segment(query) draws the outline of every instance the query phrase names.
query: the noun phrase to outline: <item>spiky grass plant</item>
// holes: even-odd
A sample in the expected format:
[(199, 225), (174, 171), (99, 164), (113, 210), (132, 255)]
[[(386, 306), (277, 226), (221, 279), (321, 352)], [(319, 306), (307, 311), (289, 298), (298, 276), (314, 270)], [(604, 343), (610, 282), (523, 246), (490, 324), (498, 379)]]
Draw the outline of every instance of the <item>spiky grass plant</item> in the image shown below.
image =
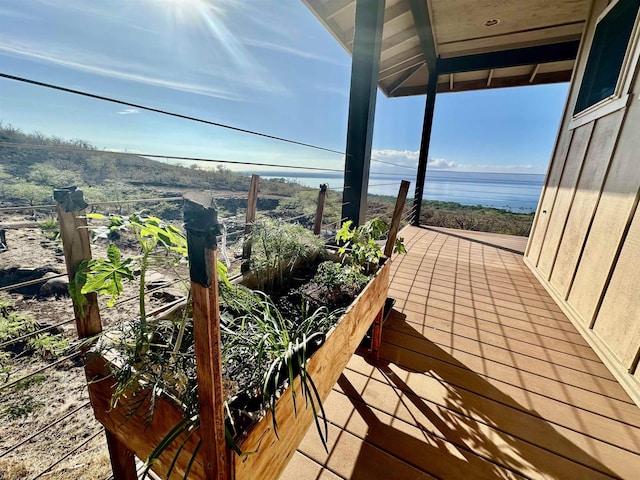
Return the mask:
[(57, 221), (53, 219), (49, 219), (43, 221), (39, 223), (39, 227), (42, 234), (45, 238), (51, 241), (60, 243), (61, 239), (59, 225)]
[(308, 359), (324, 342), (327, 333), (336, 322), (342, 311), (328, 311), (326, 307), (321, 307), (310, 314), (302, 304), (302, 320), (296, 321), (283, 315), (266, 294), (259, 292), (254, 292), (259, 298), (258, 305), (244, 316), (226, 321), (223, 327), (223, 357), (228, 364), (243, 368), (250, 364), (256, 366), (246, 376), (249, 380), (243, 389), (259, 393), (263, 400), (263, 407), (271, 409), (274, 431), (277, 435), (277, 420), (275, 407), (279, 392), (288, 384), (291, 388), (294, 408), (297, 412), (296, 393), (294, 382), (296, 377), (300, 377), (301, 393), (305, 400), (305, 405), (312, 408), (317, 428), (323, 443), (326, 448), (327, 425), (325, 419), (324, 434), (319, 422), (318, 413), (323, 411), (322, 402), (314, 383), (306, 368)]
[[(317, 430), (325, 449), (328, 432), (328, 426), (320, 395), (306, 366), (310, 357), (324, 342), (327, 332), (334, 326), (342, 311), (329, 312), (324, 306), (310, 314), (303, 308), (302, 321), (296, 322), (284, 316), (267, 295), (261, 292), (254, 292), (222, 282), (221, 291), (229, 290), (243, 293), (247, 301), (240, 306), (234, 302), (234, 308), (240, 308), (246, 313), (235, 317), (224, 310), (221, 319), (223, 352), (222, 356), (227, 374), (245, 379), (238, 386), (239, 391), (261, 398), (262, 415), (267, 409), (271, 410), (274, 433), (278, 435), (276, 403), (280, 393), (289, 385), (292, 390), (292, 397), (296, 414), (298, 406), (294, 380), (300, 378), (300, 393), (305, 401), (305, 407), (312, 409)], [(189, 377), (191, 388), (185, 391), (189, 398), (180, 397), (182, 402), (189, 401), (190, 407), (185, 406), (185, 418), (173, 428), (157, 446), (146, 461), (146, 473), (150, 470), (157, 459), (175, 442), (180, 442), (166, 478), (170, 476), (187, 442), (200, 426), (197, 404), (197, 382), (195, 378), (195, 357), (193, 351), (186, 351), (182, 358), (189, 357), (193, 362), (185, 372)], [(226, 436), (228, 444), (239, 455), (246, 455), (255, 452), (242, 452), (233, 438), (242, 432), (234, 431), (233, 414), (226, 402)], [(188, 463), (186, 479), (197, 454), (200, 444), (198, 443)], [(188, 332), (192, 334), (192, 326), (189, 322)], [(168, 391), (176, 390), (167, 384)]]
[(324, 241), (302, 226), (268, 218), (257, 219), (252, 226), (252, 232), (246, 240), (252, 244), (252, 252), (250, 262), (250, 269), (256, 276), (259, 289), (272, 292), (288, 283), (294, 269), (300, 261), (311, 258), (325, 251)]

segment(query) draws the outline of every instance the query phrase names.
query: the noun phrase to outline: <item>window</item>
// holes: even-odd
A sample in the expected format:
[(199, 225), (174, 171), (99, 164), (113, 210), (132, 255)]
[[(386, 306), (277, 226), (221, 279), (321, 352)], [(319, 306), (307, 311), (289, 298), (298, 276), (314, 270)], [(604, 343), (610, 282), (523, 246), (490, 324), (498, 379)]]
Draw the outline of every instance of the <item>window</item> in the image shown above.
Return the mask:
[(640, 0), (618, 0), (605, 10), (602, 16), (598, 19), (582, 82), (573, 115), (579, 115), (606, 100), (622, 96), (621, 87), (624, 82), (625, 62), (628, 56), (630, 41), (634, 35), (634, 28), (640, 7)]

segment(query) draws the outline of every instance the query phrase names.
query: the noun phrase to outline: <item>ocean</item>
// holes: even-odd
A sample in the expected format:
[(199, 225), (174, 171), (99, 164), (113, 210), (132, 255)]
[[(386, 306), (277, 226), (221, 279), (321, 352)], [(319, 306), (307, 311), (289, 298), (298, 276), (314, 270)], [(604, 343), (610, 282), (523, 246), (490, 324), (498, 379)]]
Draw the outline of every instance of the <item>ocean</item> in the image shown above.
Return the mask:
[[(479, 205), (503, 209), (519, 213), (529, 213), (535, 211), (546, 175), (539, 174), (461, 172), (433, 170), (427, 172), (424, 193), (424, 200), (450, 201), (466, 205)], [(322, 183), (327, 183), (330, 189), (342, 191), (343, 179), (341, 174), (334, 175), (322, 173), (304, 172), (294, 175), (290, 171), (285, 173), (259, 172), (263, 178), (283, 178), (308, 186), (317, 188)], [(408, 195), (413, 198), (415, 186), (414, 179), (410, 174), (406, 177), (397, 175), (371, 174), (369, 182), (369, 194), (397, 196), (400, 181), (404, 179), (412, 182)]]

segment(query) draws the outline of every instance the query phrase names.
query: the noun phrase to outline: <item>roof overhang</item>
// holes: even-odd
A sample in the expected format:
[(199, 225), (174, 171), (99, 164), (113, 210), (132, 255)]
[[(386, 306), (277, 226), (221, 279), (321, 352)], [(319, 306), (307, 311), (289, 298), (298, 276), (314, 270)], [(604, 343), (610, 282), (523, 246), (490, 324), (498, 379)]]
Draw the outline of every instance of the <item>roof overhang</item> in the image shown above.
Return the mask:
[[(512, 86), (534, 85), (570, 81), (580, 40), (591, 4), (590, 0), (509, 0), (501, 2), (490, 0), (386, 0), (378, 86), (386, 96), (391, 97), (426, 94), (430, 71), (438, 73), (437, 92), (463, 91)], [(348, 52), (352, 54), (356, 0), (302, 0)]]

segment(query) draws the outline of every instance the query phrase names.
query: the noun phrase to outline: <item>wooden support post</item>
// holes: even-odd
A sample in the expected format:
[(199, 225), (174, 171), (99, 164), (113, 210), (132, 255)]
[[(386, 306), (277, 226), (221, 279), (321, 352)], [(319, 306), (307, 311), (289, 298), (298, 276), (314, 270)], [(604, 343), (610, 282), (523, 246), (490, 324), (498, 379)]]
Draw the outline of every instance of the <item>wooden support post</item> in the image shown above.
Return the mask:
[[(58, 218), (60, 232), (68, 277), (71, 283), (75, 277), (77, 267), (84, 261), (92, 258), (88, 228), (84, 210), (87, 206), (84, 200), (83, 192), (75, 187), (70, 187), (64, 189), (54, 190), (54, 196)], [(87, 304), (81, 310), (74, 304), (75, 317), (78, 337), (82, 339), (97, 335), (102, 329), (96, 293), (85, 294)]]
[(389, 230), (389, 232), (384, 251), (384, 255), (388, 257), (392, 255), (403, 212), (410, 183), (411, 182), (402, 179), (400, 186), (399, 193), (396, 202)]
[(384, 306), (376, 316), (376, 317), (373, 323), (372, 330), (371, 350), (374, 357), (376, 361), (379, 360), (381, 344), (382, 340), (382, 329), (384, 317)]
[(251, 241), (246, 238), (251, 232), (256, 218), (258, 192), (259, 188), (259, 176), (254, 174), (251, 178), (249, 190), (245, 226), (245, 239), (243, 249), (241, 271), (244, 273), (250, 269), (251, 245)]
[(355, 227), (366, 221), (367, 200), (375, 110), (382, 38), (385, 4), (385, 0), (356, 0), (355, 24), (348, 120), (344, 184), (342, 218), (353, 221)]
[[(89, 234), (86, 218), (83, 213), (87, 206), (83, 196), (83, 192), (75, 187), (70, 187), (53, 191), (59, 223), (60, 232), (68, 277), (71, 283), (74, 278), (78, 267), (83, 261), (92, 259)], [(136, 480), (137, 476), (134, 456), (132, 452), (109, 431), (105, 430), (106, 437), (113, 473), (115, 480)], [(102, 329), (96, 293), (85, 295), (87, 303), (82, 309), (74, 303), (74, 311), (78, 338), (83, 339), (98, 335)], [(92, 397), (92, 383), (88, 383), (89, 396)], [(87, 377), (88, 381), (94, 380)]]
[(200, 421), (200, 432), (202, 440), (201, 451), (207, 480), (225, 480), (230, 478), (230, 465), (229, 452), (226, 446), (225, 432), (220, 329), (220, 319), (218, 299), (216, 246), (217, 242), (216, 236), (220, 233), (217, 216), (212, 197), (203, 198), (196, 195), (185, 196), (184, 216), (190, 264), (191, 292), (193, 304), (193, 318)]
[(321, 184), (318, 196), (317, 207), (314, 226), (314, 235), (320, 235), (322, 226), (323, 215), (328, 184)]

